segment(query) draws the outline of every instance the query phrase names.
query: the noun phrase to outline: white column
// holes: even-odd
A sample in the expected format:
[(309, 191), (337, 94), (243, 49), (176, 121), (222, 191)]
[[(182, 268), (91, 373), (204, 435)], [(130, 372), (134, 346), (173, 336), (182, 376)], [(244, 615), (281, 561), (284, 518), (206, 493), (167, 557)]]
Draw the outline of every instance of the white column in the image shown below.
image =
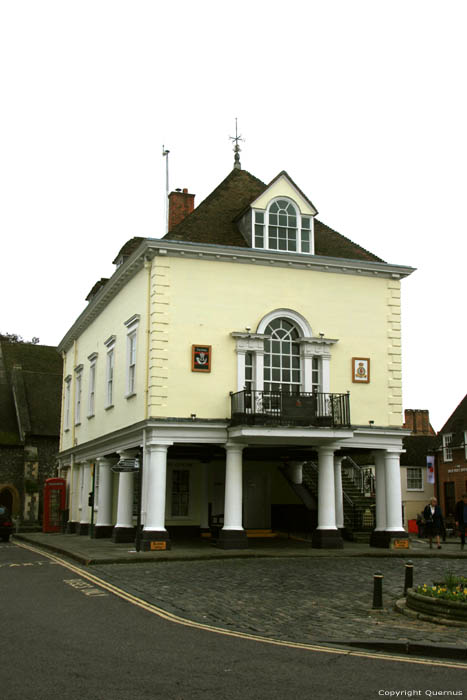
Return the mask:
[(164, 444), (155, 444), (147, 445), (144, 457), (144, 466), (147, 476), (147, 497), (146, 508), (147, 506), (146, 518), (143, 532), (152, 531), (157, 531), (166, 532), (165, 523), (166, 489), (167, 457), (168, 447), (173, 443), (166, 443)]
[(325, 393), (330, 393), (330, 369), (331, 355), (328, 353), (323, 353), (321, 356), (321, 391)]
[(402, 513), (401, 483), (400, 476), (400, 453), (387, 451), (385, 455), (385, 475), (386, 497), (386, 515), (387, 521), (386, 532), (403, 532)]
[(117, 521), (115, 525), (116, 528), (133, 528), (133, 504), (134, 482), (134, 472), (121, 472), (119, 475), (118, 491), (117, 514)]
[(209, 500), (208, 481), (208, 465), (205, 463), (201, 463), (200, 467), (201, 469), (201, 488), (200, 521), (200, 530), (209, 530), (209, 521), (208, 504)]
[(245, 388), (245, 361), (246, 349), (237, 349), (237, 391), (243, 391)]
[(318, 488), (318, 530), (337, 530), (336, 525), (335, 494), (334, 467), (334, 448), (327, 446), (318, 447), (319, 461)]
[(374, 453), (375, 465), (375, 480), (376, 516), (376, 524), (375, 531), (385, 531), (387, 526), (386, 511), (386, 491), (385, 468), (385, 453), (382, 451), (377, 451)]
[(334, 456), (334, 472), (335, 494), (335, 503), (336, 523), (337, 529), (343, 529), (344, 525), (343, 491), (342, 482), (342, 464), (343, 456)]
[(81, 505), (80, 524), (86, 525), (91, 523), (91, 517), (90, 508), (88, 504), (90, 491), (92, 487), (91, 474), (91, 465), (89, 462), (85, 462), (80, 465), (83, 475), (81, 495), (80, 503)]
[(290, 462), (287, 468), (287, 474), (292, 483), (299, 485), (303, 483), (303, 466), (304, 462), (302, 461), (300, 462)]
[(224, 507), (224, 523), (223, 530), (243, 530), (242, 517), (242, 495), (243, 485), (242, 462), (242, 453), (245, 446), (231, 443), (225, 444), (226, 454), (225, 496)]
[(108, 527), (112, 525), (112, 476), (111, 467), (116, 461), (103, 458), (97, 458), (96, 463), (96, 467), (99, 471), (99, 482), (97, 504), (97, 515), (95, 527)]
[(70, 471), (69, 514), (69, 521), (75, 523), (79, 521), (80, 495), (79, 487), (80, 485), (80, 464), (72, 463), (70, 467)]
[(264, 349), (255, 351), (253, 356), (255, 364), (255, 368), (254, 379), (255, 384), (254, 388), (258, 391), (264, 391)]

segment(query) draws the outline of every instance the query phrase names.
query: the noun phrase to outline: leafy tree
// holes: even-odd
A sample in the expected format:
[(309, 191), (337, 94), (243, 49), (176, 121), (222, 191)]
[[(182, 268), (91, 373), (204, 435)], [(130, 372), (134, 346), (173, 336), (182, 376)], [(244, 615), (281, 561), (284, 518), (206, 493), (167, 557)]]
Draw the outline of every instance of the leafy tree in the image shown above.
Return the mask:
[(12, 343), (21, 343), (37, 345), (41, 340), (37, 337), (33, 337), (30, 341), (23, 339), (20, 335), (13, 333), (0, 333), (0, 341), (4, 341)]

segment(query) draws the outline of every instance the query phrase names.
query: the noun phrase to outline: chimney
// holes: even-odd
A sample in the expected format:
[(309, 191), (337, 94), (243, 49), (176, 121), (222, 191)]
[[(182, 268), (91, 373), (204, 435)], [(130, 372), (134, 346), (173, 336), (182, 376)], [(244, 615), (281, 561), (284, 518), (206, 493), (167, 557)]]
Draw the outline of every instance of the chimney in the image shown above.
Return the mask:
[(433, 435), (435, 434), (429, 420), (429, 411), (425, 409), (406, 409), (404, 412), (404, 419), (405, 417), (404, 427), (411, 430), (412, 434), (419, 435)]
[(189, 194), (187, 189), (185, 187), (183, 190), (177, 189), (169, 194), (169, 215), (168, 228), (169, 232), (187, 216), (194, 210), (194, 202), (195, 194)]

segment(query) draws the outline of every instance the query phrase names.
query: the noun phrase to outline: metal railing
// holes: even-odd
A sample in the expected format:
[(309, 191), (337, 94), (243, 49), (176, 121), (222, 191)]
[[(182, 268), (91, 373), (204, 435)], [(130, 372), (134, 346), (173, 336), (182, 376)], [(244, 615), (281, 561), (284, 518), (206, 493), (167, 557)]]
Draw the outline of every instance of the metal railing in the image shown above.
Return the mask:
[(350, 400), (349, 393), (303, 392), (245, 390), (231, 394), (231, 425), (282, 425), (324, 427), (350, 427)]
[(369, 467), (362, 467), (354, 462), (351, 457), (346, 456), (342, 464), (343, 470), (347, 476), (362, 495), (367, 496), (375, 495), (375, 476), (373, 470)]

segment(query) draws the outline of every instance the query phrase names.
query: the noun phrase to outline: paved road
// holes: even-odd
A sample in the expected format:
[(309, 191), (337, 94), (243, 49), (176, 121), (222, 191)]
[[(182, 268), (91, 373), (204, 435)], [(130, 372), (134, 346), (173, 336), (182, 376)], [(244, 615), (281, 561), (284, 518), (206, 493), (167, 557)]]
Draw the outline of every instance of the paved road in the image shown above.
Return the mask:
[[(128, 565), (122, 564), (93, 566), (92, 570), (103, 578), (173, 613), (200, 622), (286, 640), (308, 642), (369, 640), (380, 639), (454, 645), (467, 649), (467, 630), (413, 620), (394, 611), (394, 602), (404, 594), (405, 560), (399, 559), (362, 557), (358, 558), (320, 559), (316, 558), (248, 559), (217, 561), (174, 562), (155, 565)], [(416, 559), (414, 563), (414, 583), (431, 583), (442, 576), (448, 568), (454, 573), (465, 574), (467, 568), (462, 560), (452, 560)], [(379, 570), (383, 573), (383, 611), (372, 611), (373, 593), (373, 574)]]
[[(283, 700), (293, 697), (362, 700), (384, 697), (384, 693), (400, 690), (415, 689), (424, 695), (426, 690), (466, 692), (466, 670), (437, 665), (399, 662), (348, 654), (338, 654), (290, 648), (225, 636), (168, 622), (111, 594), (87, 580), (87, 571), (72, 571), (43, 556), (11, 544), (0, 546), (0, 578), (3, 633), (0, 637), (2, 697), (12, 700), (127, 700)], [(151, 567), (152, 574), (166, 566)], [(185, 579), (185, 590), (190, 586), (190, 579)]]

